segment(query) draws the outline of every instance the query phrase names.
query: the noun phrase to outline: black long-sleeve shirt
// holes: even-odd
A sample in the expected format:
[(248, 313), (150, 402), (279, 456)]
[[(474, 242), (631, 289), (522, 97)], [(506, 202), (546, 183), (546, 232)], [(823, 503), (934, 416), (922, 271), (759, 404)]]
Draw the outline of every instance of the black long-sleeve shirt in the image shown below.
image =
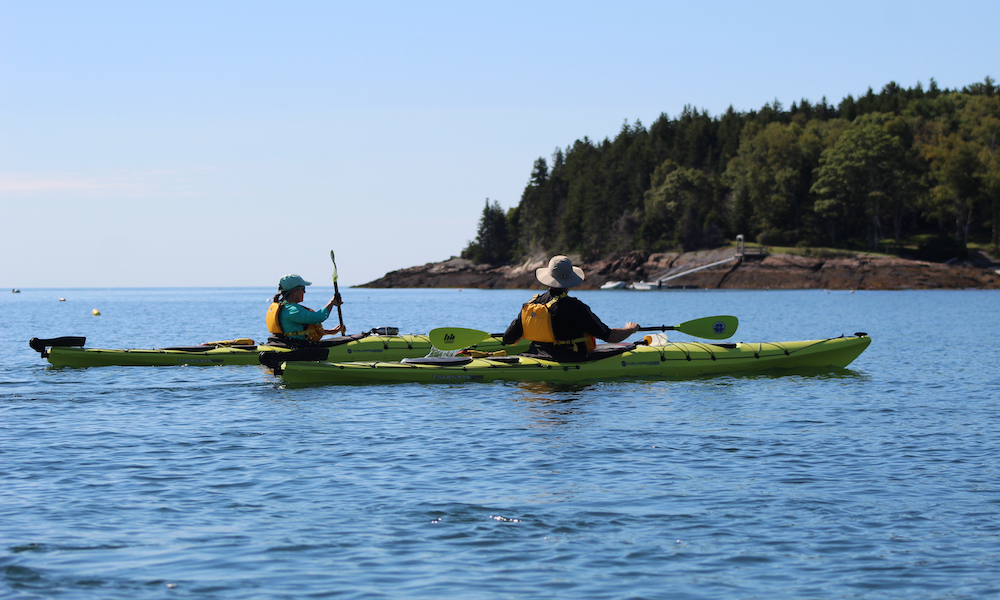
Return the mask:
[[(576, 298), (567, 296), (559, 300), (549, 309), (554, 335), (557, 340), (571, 340), (583, 337), (588, 334), (606, 341), (610, 335), (610, 328), (597, 317), (586, 304)], [(585, 344), (581, 343), (570, 346), (533, 341), (526, 354), (545, 357), (561, 361), (577, 361), (586, 359), (587, 351)], [(523, 328), (520, 312), (504, 333), (503, 344), (513, 344), (523, 337)], [(533, 302), (539, 304), (548, 303), (554, 297), (566, 291), (559, 289), (550, 289)]]

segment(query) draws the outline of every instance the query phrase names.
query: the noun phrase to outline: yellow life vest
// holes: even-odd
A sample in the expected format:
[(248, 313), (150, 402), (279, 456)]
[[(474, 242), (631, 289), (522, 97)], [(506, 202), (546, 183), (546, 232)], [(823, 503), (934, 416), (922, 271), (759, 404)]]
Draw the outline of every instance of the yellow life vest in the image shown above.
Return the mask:
[[(318, 343), (325, 333), (321, 323), (309, 324), (302, 330), (294, 332), (284, 332), (281, 327), (280, 322), (278, 317), (281, 309), (285, 302), (272, 302), (267, 312), (266, 319), (267, 328), (270, 333), (284, 335), (288, 337), (305, 336), (311, 341)], [(306, 307), (300, 307), (308, 310), (312, 311)]]
[(585, 343), (588, 352), (592, 352), (596, 347), (596, 342), (594, 336), (588, 335), (570, 340), (557, 340), (553, 329), (550, 310), (559, 300), (568, 296), (564, 293), (553, 298), (547, 303), (536, 303), (541, 294), (536, 294), (530, 302), (522, 306), (521, 313), (521, 321), (524, 338), (534, 342), (549, 343), (557, 345), (575, 345), (579, 343)]

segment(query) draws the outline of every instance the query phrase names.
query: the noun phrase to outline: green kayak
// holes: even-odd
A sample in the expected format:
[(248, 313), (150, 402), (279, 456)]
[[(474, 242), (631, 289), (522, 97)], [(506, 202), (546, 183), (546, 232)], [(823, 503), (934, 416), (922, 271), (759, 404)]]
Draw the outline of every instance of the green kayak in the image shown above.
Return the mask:
[[(53, 339), (32, 338), (28, 343), (55, 367), (128, 366), (177, 366), (258, 365), (260, 351), (289, 352), (289, 349), (263, 344), (259, 345), (250, 340), (229, 340), (198, 345), (152, 349), (110, 349), (84, 348), (86, 337), (67, 336)], [(434, 351), (427, 334), (386, 335), (366, 333), (335, 338), (329, 342), (329, 360), (342, 361), (372, 360), (391, 361), (426, 356)], [(525, 340), (513, 346), (504, 346), (498, 337), (493, 336), (474, 346), (485, 352), (504, 351), (508, 354), (520, 353), (527, 349), (529, 343)]]
[(321, 363), (322, 356), (309, 356), (305, 361), (281, 359), (280, 355), (273, 355), (269, 364), (285, 383), (293, 385), (326, 384), (373, 384), (411, 382), (432, 383), (483, 382), (503, 380), (570, 382), (633, 378), (682, 379), (706, 376), (796, 369), (819, 370), (843, 369), (863, 352), (872, 341), (863, 332), (853, 336), (806, 341), (742, 343), (672, 342), (656, 346), (629, 344), (607, 344), (598, 347), (595, 360), (576, 363), (564, 363), (523, 356), (473, 358), (457, 356), (452, 357), (405, 359), (400, 361), (344, 362), (331, 358)]

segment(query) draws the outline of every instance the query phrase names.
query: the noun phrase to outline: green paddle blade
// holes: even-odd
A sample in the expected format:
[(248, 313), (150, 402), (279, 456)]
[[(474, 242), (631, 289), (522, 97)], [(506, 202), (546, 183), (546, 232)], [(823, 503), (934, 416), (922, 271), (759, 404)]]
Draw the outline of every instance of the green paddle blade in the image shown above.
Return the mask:
[(337, 282), (337, 277), (338, 277), (336, 264), (335, 261), (334, 251), (332, 249), (330, 253), (331, 255), (331, 259), (333, 263), (333, 271), (332, 276), (334, 284), (335, 283)]
[(488, 332), (463, 328), (438, 328), (430, 331), (428, 336), (433, 347), (439, 350), (456, 350), (463, 349), (483, 341), (491, 336)]
[(699, 337), (707, 339), (726, 339), (734, 335), (738, 326), (738, 321), (737, 317), (731, 316), (711, 316), (697, 319), (685, 322), (675, 327), (675, 330), (695, 337)]

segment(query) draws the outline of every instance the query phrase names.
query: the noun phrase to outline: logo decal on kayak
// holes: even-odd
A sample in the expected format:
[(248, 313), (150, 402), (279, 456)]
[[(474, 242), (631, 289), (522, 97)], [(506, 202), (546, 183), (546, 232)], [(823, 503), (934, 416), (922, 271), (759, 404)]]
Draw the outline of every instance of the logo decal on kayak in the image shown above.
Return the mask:
[(717, 321), (713, 326), (713, 331), (717, 334), (721, 334), (725, 332), (726, 328), (725, 323), (721, 321)]
[(454, 343), (455, 339), (455, 335), (453, 334), (446, 334), (444, 338), (445, 343)]

